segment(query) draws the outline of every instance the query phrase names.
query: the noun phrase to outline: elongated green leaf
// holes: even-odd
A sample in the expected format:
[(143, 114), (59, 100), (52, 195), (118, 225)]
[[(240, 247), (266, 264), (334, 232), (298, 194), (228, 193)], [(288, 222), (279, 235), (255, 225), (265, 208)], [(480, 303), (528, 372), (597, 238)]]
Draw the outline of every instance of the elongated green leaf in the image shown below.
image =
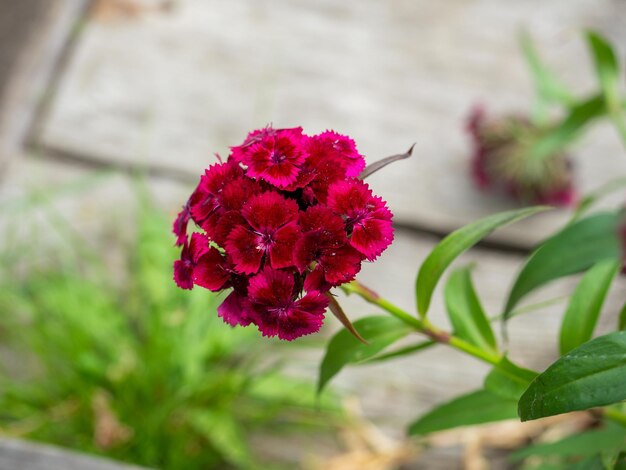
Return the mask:
[(534, 380), (519, 400), (519, 415), (523, 421), (611, 404), (626, 399), (626, 331), (619, 331), (594, 339), (571, 351), (560, 358)]
[(542, 443), (533, 445), (515, 452), (511, 456), (511, 460), (519, 460), (531, 456), (581, 456), (590, 457), (601, 452), (614, 452), (626, 446), (626, 429), (618, 425), (610, 424), (604, 429), (589, 431), (572, 435), (555, 442)]
[(511, 400), (518, 401), (521, 396), (538, 374), (534, 371), (517, 366), (504, 357), (499, 364), (495, 366), (485, 379), (484, 385), (485, 389), (497, 395)]
[(572, 107), (564, 120), (547, 133), (530, 148), (528, 156), (531, 158), (541, 159), (563, 150), (572, 143), (578, 137), (585, 126), (595, 119), (606, 114), (606, 109), (604, 97), (600, 95), (596, 95)]
[(618, 103), (619, 91), (619, 68), (616, 55), (612, 47), (607, 40), (594, 31), (588, 31), (586, 37), (594, 63), (599, 83), (608, 101)]
[(537, 95), (543, 102), (559, 104), (569, 106), (573, 101), (572, 94), (568, 91), (566, 87), (541, 60), (532, 41), (530, 36), (527, 32), (523, 32), (520, 37), (520, 42), (523, 53), (532, 76)]
[(403, 322), (391, 316), (371, 316), (354, 321), (355, 327), (368, 344), (364, 344), (354, 337), (349, 331), (342, 329), (330, 340), (323, 360), (321, 364), (318, 385), (318, 394), (326, 385), (346, 364), (360, 362), (374, 356), (390, 345), (408, 334), (413, 330)]
[(596, 214), (580, 220), (568, 226), (542, 244), (531, 255), (519, 274), (509, 294), (504, 311), (504, 320), (508, 319), (513, 309), (522, 298), (535, 289), (559, 278), (586, 270), (598, 262), (607, 259), (617, 259), (621, 256), (617, 230), (618, 216), (616, 212)]
[(623, 138), (626, 139), (626, 122), (622, 111), (619, 86), (620, 82), (620, 73), (618, 61), (615, 53), (610, 43), (596, 32), (589, 31), (586, 36), (590, 51), (593, 58), (598, 79), (601, 88), (608, 112), (615, 125)]
[(471, 265), (453, 271), (445, 285), (444, 294), (447, 312), (453, 327), (455, 335), (482, 349), (497, 352), (496, 340), (488, 320), (474, 288), (471, 278)]
[(445, 270), (455, 258), (478, 242), (490, 233), (496, 229), (547, 209), (546, 207), (532, 207), (504, 212), (492, 215), (465, 226), (453, 232), (444, 238), (431, 252), (421, 266), (416, 281), (416, 291), (418, 312), (422, 317), (426, 316), (433, 292), (440, 278)]
[(474, 425), (517, 418), (515, 400), (506, 399), (485, 390), (480, 390), (469, 394), (461, 396), (430, 411), (411, 424), (408, 431), (409, 435), (422, 435), (437, 431), (447, 430), (461, 426)]
[(202, 435), (231, 463), (240, 468), (248, 468), (250, 464), (250, 457), (249, 450), (244, 439), (244, 432), (231, 414), (225, 411), (202, 409), (190, 410), (189, 417), (189, 421), (195, 430)]
[(619, 268), (621, 263), (615, 260), (608, 259), (599, 262), (587, 271), (572, 295), (561, 326), (560, 339), (560, 351), (562, 355), (591, 339), (602, 306), (610, 286)]

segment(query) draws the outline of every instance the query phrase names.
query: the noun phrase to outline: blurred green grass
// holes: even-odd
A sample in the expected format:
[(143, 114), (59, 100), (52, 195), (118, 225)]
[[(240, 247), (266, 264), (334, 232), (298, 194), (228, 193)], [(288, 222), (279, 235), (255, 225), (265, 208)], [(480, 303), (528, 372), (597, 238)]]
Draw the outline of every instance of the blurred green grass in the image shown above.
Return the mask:
[[(221, 468), (279, 468), (281, 463), (262, 461), (248, 444), (252, 435), (291, 433), (328, 433), (341, 419), (331, 394), (315, 403), (313, 384), (283, 376), (279, 368), (280, 344), (262, 339), (255, 329), (230, 328), (217, 317), (216, 308), (222, 298), (203, 289), (179, 290), (172, 281), (172, 262), (178, 256), (165, 215), (150, 204), (146, 189), (141, 182), (134, 182), (137, 207), (131, 240), (114, 240), (114, 247), (98, 248), (63, 219), (52, 204), (44, 204), (45, 224), (32, 230), (32, 237), (10, 232), (10, 222), (0, 250), (0, 363), (0, 433), (56, 444), (141, 465), (168, 469)], [(29, 212), (54, 196), (32, 196), (28, 202), (16, 203), (0, 209), (27, 218)], [(107, 261), (116, 249), (124, 262), (115, 271)], [(69, 194), (79, 195), (91, 185), (76, 184)], [(36, 246), (42, 237), (56, 240), (43, 248)]]

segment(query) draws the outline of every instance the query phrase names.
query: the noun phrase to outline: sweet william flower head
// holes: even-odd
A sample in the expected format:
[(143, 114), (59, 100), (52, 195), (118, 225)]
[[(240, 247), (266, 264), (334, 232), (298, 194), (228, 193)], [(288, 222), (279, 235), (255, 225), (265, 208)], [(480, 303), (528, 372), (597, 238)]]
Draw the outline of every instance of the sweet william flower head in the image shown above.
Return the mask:
[(467, 130), (471, 137), (473, 145), (473, 152), (471, 162), (471, 173), (475, 184), (479, 189), (503, 191), (513, 198), (522, 202), (563, 206), (571, 206), (576, 200), (571, 159), (562, 150), (538, 159), (529, 157), (531, 147), (550, 129), (536, 126), (523, 116), (512, 115), (490, 120), (482, 108), (477, 107), (472, 112), (467, 124)]
[[(289, 340), (319, 331), (329, 302), (329, 289), (354, 280), (364, 260), (375, 260), (393, 240), (392, 214), (382, 199), (374, 195), (367, 184), (357, 177), (365, 169), (365, 161), (351, 138), (329, 130), (314, 136), (304, 134), (302, 128), (280, 129), (266, 128), (250, 132), (242, 144), (233, 147), (226, 161), (209, 166), (173, 224), (177, 245), (182, 246), (181, 258), (174, 263), (174, 278), (179, 287), (189, 290), (195, 286), (215, 291), (229, 290), (218, 310), (218, 314), (229, 326), (255, 324), (263, 335)], [(188, 236), (187, 227), (191, 221), (201, 230)]]

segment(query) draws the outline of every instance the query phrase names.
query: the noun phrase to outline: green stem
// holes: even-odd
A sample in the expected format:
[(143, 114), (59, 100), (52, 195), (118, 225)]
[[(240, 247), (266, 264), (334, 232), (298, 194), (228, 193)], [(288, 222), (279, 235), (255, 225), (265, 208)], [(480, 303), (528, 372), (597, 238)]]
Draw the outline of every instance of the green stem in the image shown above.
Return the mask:
[(349, 294), (353, 293), (358, 295), (369, 303), (375, 304), (413, 328), (421, 332), (424, 332), (424, 326), (422, 321), (415, 317), (383, 298), (373, 291), (356, 281), (353, 281), (349, 283), (341, 286), (345, 293)]
[(483, 350), (439, 328), (432, 324), (426, 319), (418, 319), (382, 297), (370, 289), (356, 281), (343, 285), (342, 288), (347, 294), (353, 293), (358, 295), (366, 301), (378, 306), (429, 338), (434, 341), (442, 344), (446, 344), (452, 347), (475, 357), (485, 362), (495, 365), (501, 361), (502, 357), (498, 354)]

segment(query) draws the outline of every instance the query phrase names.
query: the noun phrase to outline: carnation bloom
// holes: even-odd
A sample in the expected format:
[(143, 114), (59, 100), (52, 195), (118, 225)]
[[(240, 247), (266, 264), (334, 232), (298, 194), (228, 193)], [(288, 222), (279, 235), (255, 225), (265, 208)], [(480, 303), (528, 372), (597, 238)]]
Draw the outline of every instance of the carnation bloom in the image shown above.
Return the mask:
[[(214, 291), (231, 290), (218, 308), (218, 314), (229, 326), (255, 324), (263, 335), (288, 340), (319, 331), (329, 302), (329, 290), (354, 279), (364, 260), (375, 260), (393, 240), (392, 215), (383, 200), (372, 193), (367, 184), (357, 178), (366, 166), (352, 139), (329, 130), (312, 137), (304, 134), (301, 128), (277, 129), (268, 127), (250, 133), (241, 145), (232, 147), (227, 161), (209, 166), (173, 224), (176, 244), (182, 246), (181, 258), (174, 263), (174, 279), (181, 288), (191, 289), (194, 285)], [(201, 231), (188, 236), (187, 227), (192, 220)]]
[(569, 157), (561, 151), (538, 159), (529, 158), (529, 150), (544, 134), (546, 129), (537, 127), (524, 117), (511, 115), (498, 119), (488, 120), (482, 108), (474, 108), (468, 121), (467, 129), (472, 139), (474, 149), (471, 162), (471, 173), (476, 186), (482, 189), (502, 190), (515, 199), (524, 202), (565, 206), (570, 206), (575, 203), (576, 197), (573, 181), (572, 163)]

